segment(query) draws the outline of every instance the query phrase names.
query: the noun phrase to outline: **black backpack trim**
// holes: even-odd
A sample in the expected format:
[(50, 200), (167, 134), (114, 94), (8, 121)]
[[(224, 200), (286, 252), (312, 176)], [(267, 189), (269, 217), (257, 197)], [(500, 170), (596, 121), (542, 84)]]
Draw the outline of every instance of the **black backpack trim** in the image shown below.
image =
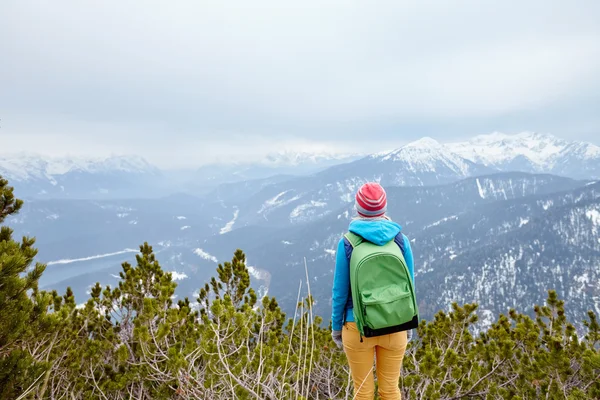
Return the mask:
[(418, 328), (419, 323), (419, 319), (418, 315), (415, 315), (412, 320), (408, 322), (403, 324), (385, 328), (377, 329), (372, 329), (367, 326), (363, 327), (365, 337), (376, 337), (399, 332), (406, 331)]

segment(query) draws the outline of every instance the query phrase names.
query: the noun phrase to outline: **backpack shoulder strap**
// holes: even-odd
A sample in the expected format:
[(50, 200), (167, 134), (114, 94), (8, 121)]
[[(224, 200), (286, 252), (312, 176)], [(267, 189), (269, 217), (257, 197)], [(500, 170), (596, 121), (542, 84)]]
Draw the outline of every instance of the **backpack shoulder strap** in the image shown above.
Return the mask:
[(398, 233), (394, 239), (394, 242), (397, 244), (401, 251), (404, 257), (405, 255), (405, 249), (404, 240), (404, 236), (401, 232), (399, 233)]
[(360, 236), (351, 232), (347, 232), (344, 236), (348, 241), (352, 247), (353, 248), (355, 248), (359, 245), (364, 242), (364, 239)]

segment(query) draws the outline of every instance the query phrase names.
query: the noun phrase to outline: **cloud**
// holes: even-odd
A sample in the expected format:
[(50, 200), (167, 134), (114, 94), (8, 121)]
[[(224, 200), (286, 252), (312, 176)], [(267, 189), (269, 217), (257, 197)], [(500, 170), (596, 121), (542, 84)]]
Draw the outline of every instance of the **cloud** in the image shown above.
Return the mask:
[(600, 87), (600, 46), (599, 2), (593, 1), (522, 1), (485, 2), (465, 0), (451, 2), (415, 1), (368, 3), (308, 0), (294, 4), (276, 1), (230, 2), (178, 2), (167, 6), (164, 2), (134, 0), (85, 3), (75, 1), (51, 2), (31, 6), (27, 1), (11, 3), (0, 16), (0, 44), (0, 55), (9, 62), (0, 63), (2, 133), (12, 151), (22, 145), (22, 137), (39, 139), (39, 147), (46, 152), (138, 152), (166, 165), (164, 153), (184, 154), (207, 161), (233, 153), (244, 158), (250, 145), (258, 156), (280, 146), (301, 142), (335, 146), (342, 139), (359, 147), (366, 134), (387, 143), (405, 141), (426, 134), (440, 138), (501, 128), (543, 130), (591, 136), (600, 126), (596, 112)]

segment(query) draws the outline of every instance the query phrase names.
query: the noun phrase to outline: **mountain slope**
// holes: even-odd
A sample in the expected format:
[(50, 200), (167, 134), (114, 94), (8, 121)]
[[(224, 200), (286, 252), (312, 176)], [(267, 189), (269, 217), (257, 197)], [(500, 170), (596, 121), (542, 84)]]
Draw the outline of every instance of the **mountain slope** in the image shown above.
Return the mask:
[[(509, 304), (500, 302), (500, 290), (496, 293), (498, 297), (486, 303), (483, 292), (474, 293), (478, 286), (470, 286), (471, 291), (463, 296), (452, 289), (453, 281), (466, 273), (463, 268), (487, 270), (489, 266), (504, 265), (510, 247), (499, 239), (512, 241), (510, 245), (515, 249), (537, 242), (551, 241), (551, 235), (532, 221), (543, 221), (554, 212), (561, 217), (575, 211), (579, 207), (600, 197), (600, 186), (547, 175), (532, 175), (517, 173), (508, 173), (476, 178), (471, 178), (452, 184), (435, 187), (408, 187), (388, 188), (389, 214), (404, 226), (404, 230), (412, 240), (416, 257), (417, 283), (424, 317), (431, 317), (433, 312), (446, 304), (439, 301), (437, 288), (445, 287), (446, 300), (453, 295), (460, 303), (481, 300), (483, 309), (495, 312), (505, 312), (499, 306)], [(303, 258), (307, 257), (310, 275), (314, 281), (310, 284), (317, 299), (319, 312), (327, 314), (334, 260), (334, 255), (338, 240), (345, 231), (352, 215), (352, 208), (348, 206), (315, 221), (292, 228), (284, 228), (264, 241), (259, 237), (255, 238), (256, 247), (245, 247), (257, 266), (270, 272), (273, 283), (269, 291), (290, 307), (296, 299), (289, 290), (290, 280), (300, 281), (304, 277)], [(551, 276), (540, 272), (544, 280), (539, 283), (540, 287), (561, 289), (556, 282), (569, 282), (569, 277), (562, 275)], [(587, 244), (599, 239), (598, 231), (577, 230), (579, 219), (572, 222), (571, 231), (588, 237)], [(586, 299), (575, 297), (578, 313), (593, 304)], [(572, 260), (567, 258), (570, 249), (558, 262), (567, 266)], [(536, 290), (531, 296), (542, 300), (546, 294)], [(574, 249), (582, 243), (580, 237), (573, 237)], [(598, 260), (596, 255), (589, 253), (591, 265)], [(535, 261), (531, 261), (534, 268), (543, 268)], [(513, 304), (520, 304), (520, 297), (514, 297)], [(504, 297), (509, 293), (510, 287), (504, 287)], [(521, 276), (526, 281), (531, 279), (531, 274)], [(594, 208), (584, 212), (594, 216)], [(567, 284), (569, 291), (575, 286)], [(450, 274), (455, 269), (462, 272)]]
[[(423, 232), (415, 236), (415, 247), (428, 256), (421, 258), (422, 265), (418, 275), (423, 311), (430, 314), (434, 312), (434, 308), (448, 301), (467, 302), (479, 302), (481, 316), (507, 312), (511, 308), (524, 305), (528, 300), (544, 298), (547, 289), (555, 289), (569, 304), (569, 317), (584, 318), (588, 308), (600, 313), (600, 287), (596, 284), (600, 276), (600, 222), (597, 217), (600, 213), (600, 185), (570, 194), (543, 196), (533, 202), (517, 203), (496, 210), (495, 222), (486, 221), (473, 224), (479, 214), (492, 211), (488, 209), (477, 210), (477, 215), (464, 215), (458, 220), (449, 221), (436, 228), (436, 232)], [(525, 311), (531, 313), (533, 309), (526, 307)]]
[(156, 252), (160, 254), (161, 262), (168, 270), (187, 275), (190, 279), (182, 281), (180, 295), (190, 296), (214, 271), (215, 264), (209, 257), (199, 255), (196, 249), (202, 249), (204, 240), (219, 232), (226, 223), (228, 215), (219, 216), (218, 209), (209, 214), (205, 213), (202, 201), (188, 196), (173, 196), (162, 199), (118, 200), (101, 201), (60, 199), (27, 201), (20, 212), (6, 221), (14, 230), (16, 236), (35, 235), (39, 250), (37, 260), (44, 263), (50, 263), (41, 281), (42, 288), (63, 289), (70, 285), (81, 300), (85, 298), (88, 286), (97, 282), (108, 284), (115, 282), (122, 262), (132, 258), (130, 249), (136, 250), (141, 243), (147, 242), (154, 246)]
[[(541, 303), (547, 288), (556, 288), (572, 305), (570, 309), (579, 317), (588, 308), (596, 307), (600, 298), (595, 285), (599, 263), (600, 217), (600, 185), (549, 175), (517, 173), (503, 173), (470, 178), (440, 186), (388, 187), (389, 214), (402, 225), (405, 233), (411, 238), (416, 258), (417, 288), (423, 317), (428, 318), (451, 300), (481, 303), (483, 318), (490, 313), (505, 312), (508, 306)], [(76, 201), (69, 200), (29, 201), (21, 214), (7, 221), (19, 235), (34, 232), (38, 237), (40, 262), (53, 261), (41, 285), (63, 290), (69, 284), (82, 296), (92, 282), (111, 283), (121, 261), (132, 257), (126, 252), (147, 240), (154, 245), (167, 269), (178, 273), (181, 296), (189, 296), (213, 274), (218, 261), (228, 260), (236, 248), (244, 248), (262, 292), (273, 294), (287, 311), (293, 310), (296, 300), (294, 288), (305, 276), (303, 260), (306, 256), (318, 313), (326, 316), (330, 311), (330, 292), (336, 246), (353, 215), (351, 198), (342, 198), (336, 185), (308, 192), (315, 197), (334, 193), (338, 206), (313, 204), (314, 218), (302, 223), (290, 223), (289, 214), (298, 207), (294, 198), (301, 194), (302, 186), (283, 194), (275, 192), (281, 188), (264, 187), (264, 191), (271, 190), (271, 208), (262, 211), (259, 197), (237, 209), (184, 195), (157, 200)], [(300, 180), (310, 189), (314, 177)], [(248, 219), (249, 209), (254, 215), (254, 222)]]
[(71, 158), (50, 158), (24, 153), (7, 156), (0, 156), (0, 175), (8, 179), (22, 197), (53, 198), (103, 198), (126, 197), (143, 197), (147, 196), (161, 186), (161, 172), (141, 157), (133, 156), (117, 156), (99, 159)]
[(291, 178), (256, 188), (246, 189), (252, 196), (232, 198), (223, 196), (224, 190), (214, 192), (210, 197), (223, 200), (226, 205), (240, 209), (239, 226), (262, 225), (266, 224), (280, 226), (309, 222), (329, 214), (353, 201), (353, 195), (362, 184), (368, 181), (377, 181), (386, 186), (428, 186), (456, 181), (469, 176), (489, 173), (492, 169), (474, 163), (457, 156), (446, 154), (442, 145), (429, 138), (408, 145), (398, 150), (371, 156), (352, 162), (335, 166), (310, 176)]
[(210, 196), (222, 200), (226, 206), (239, 208), (238, 226), (263, 224), (283, 226), (308, 222), (332, 213), (339, 208), (352, 203), (352, 198), (358, 187), (367, 181), (376, 181), (385, 186), (433, 186), (457, 181), (468, 177), (484, 175), (501, 171), (518, 171), (532, 173), (551, 173), (562, 176), (590, 179), (600, 176), (600, 147), (587, 143), (566, 141), (547, 135), (532, 133), (508, 135), (498, 133), (476, 137), (469, 142), (442, 144), (430, 138), (423, 138), (393, 151), (375, 154), (352, 162), (334, 166), (307, 177), (288, 177), (273, 182), (257, 181), (246, 181), (244, 185), (247, 196), (226, 197), (227, 190), (217, 190)]

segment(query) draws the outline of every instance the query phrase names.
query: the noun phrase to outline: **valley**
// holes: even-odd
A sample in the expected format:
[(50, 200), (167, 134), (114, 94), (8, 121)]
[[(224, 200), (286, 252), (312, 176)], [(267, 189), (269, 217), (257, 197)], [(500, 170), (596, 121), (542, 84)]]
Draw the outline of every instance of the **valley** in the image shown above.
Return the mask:
[[(254, 283), (260, 295), (274, 295), (287, 313), (293, 313), (299, 281), (305, 280), (304, 257), (306, 261), (317, 314), (329, 318), (331, 285), (337, 243), (353, 216), (353, 195), (360, 185), (369, 180), (379, 181), (387, 188), (390, 217), (402, 225), (415, 253), (416, 280), (422, 318), (431, 319), (437, 310), (449, 308), (452, 303), (479, 303), (480, 329), (486, 328), (492, 322), (490, 316), (542, 302), (548, 289), (555, 289), (569, 304), (570, 320), (581, 321), (588, 308), (600, 313), (600, 188), (599, 179), (600, 154), (592, 144), (571, 143), (543, 135), (475, 137), (471, 142), (446, 146), (426, 137), (391, 152), (380, 153), (295, 174), (253, 175), (248, 179), (227, 179), (200, 192), (178, 187), (169, 192), (165, 183), (149, 197), (150, 186), (128, 198), (98, 196), (84, 190), (115, 174), (125, 174), (121, 181), (141, 176), (121, 169), (103, 170), (99, 177), (94, 169), (76, 171), (86, 175), (86, 187), (74, 183), (76, 198), (26, 190), (27, 186), (35, 187), (46, 174), (14, 174), (15, 168), (0, 167), (0, 174), (12, 173), (18, 197), (22, 188), (27, 202), (20, 213), (6, 221), (18, 235), (36, 235), (39, 251), (37, 260), (49, 264), (40, 284), (42, 289), (74, 290), (78, 303), (84, 303), (92, 284), (115, 285), (123, 261), (133, 262), (138, 246), (145, 241), (152, 245), (164, 270), (171, 271), (178, 284), (176, 297), (195, 297), (199, 288), (214, 274), (217, 263), (229, 260), (238, 247), (246, 251)], [(151, 168), (145, 172), (160, 181), (161, 172)], [(560, 167), (566, 164), (579, 166), (576, 172)], [(53, 178), (57, 182), (72, 182), (71, 178)], [(578, 160), (564, 161), (570, 155)], [(135, 184), (146, 185), (142, 178)]]

